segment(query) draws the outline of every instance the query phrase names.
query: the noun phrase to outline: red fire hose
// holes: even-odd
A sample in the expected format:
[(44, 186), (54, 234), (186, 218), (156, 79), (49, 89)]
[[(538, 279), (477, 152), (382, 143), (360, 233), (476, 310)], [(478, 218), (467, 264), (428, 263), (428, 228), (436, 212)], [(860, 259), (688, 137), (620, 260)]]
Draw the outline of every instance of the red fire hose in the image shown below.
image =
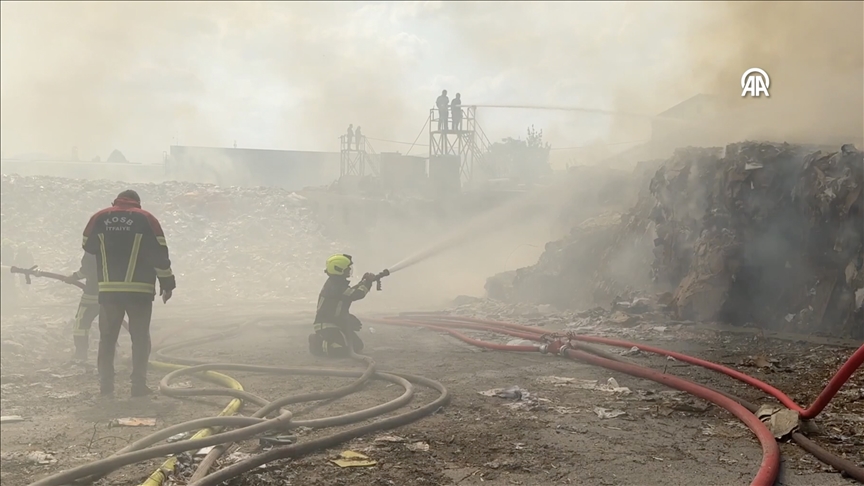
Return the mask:
[[(512, 351), (536, 351), (558, 353), (568, 357), (657, 382), (690, 393), (713, 403), (727, 410), (745, 423), (757, 437), (763, 449), (763, 460), (759, 471), (751, 485), (773, 485), (779, 470), (780, 452), (772, 434), (750, 410), (728, 395), (690, 381), (636, 365), (624, 363), (571, 348), (571, 340), (589, 342), (627, 348), (635, 347), (648, 352), (672, 357), (677, 360), (697, 365), (720, 372), (756, 387), (775, 397), (788, 408), (797, 411), (802, 418), (809, 419), (819, 414), (864, 361), (864, 346), (858, 349), (837, 372), (810, 407), (803, 409), (781, 391), (755, 378), (715, 363), (659, 348), (606, 338), (571, 334), (557, 338), (543, 329), (504, 322), (434, 314), (411, 313), (401, 315), (407, 318), (385, 318), (373, 320), (385, 324), (429, 328), (450, 334), (467, 343), (489, 349)], [(513, 346), (487, 342), (471, 338), (454, 329), (463, 328), (499, 333), (536, 341), (553, 341), (544, 346)], [(828, 453), (802, 437), (795, 437), (797, 443), (821, 459), (861, 481), (864, 470)]]
[[(719, 372), (755, 387), (774, 397), (786, 407), (799, 413), (801, 419), (811, 419), (816, 417), (827, 405), (845, 383), (864, 362), (864, 344), (846, 361), (832, 378), (810, 407), (805, 409), (797, 404), (783, 392), (769, 384), (745, 374), (722, 365), (683, 354), (654, 347), (630, 342), (594, 336), (578, 335), (572, 335), (573, 340), (589, 342), (625, 348), (636, 347), (643, 351), (661, 355), (670, 356), (680, 361), (696, 365)], [(429, 319), (455, 322), (464, 321), (490, 326), (500, 326), (538, 335), (548, 334), (545, 330), (501, 322), (460, 317), (456, 318), (431, 315), (424, 316), (416, 315), (423, 321)]]

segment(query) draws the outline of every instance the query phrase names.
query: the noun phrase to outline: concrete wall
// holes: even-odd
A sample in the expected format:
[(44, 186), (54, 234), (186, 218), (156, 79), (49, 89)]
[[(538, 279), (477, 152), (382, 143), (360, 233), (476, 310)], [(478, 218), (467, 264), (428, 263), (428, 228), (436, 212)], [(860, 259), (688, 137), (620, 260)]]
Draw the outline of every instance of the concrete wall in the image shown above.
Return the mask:
[(167, 170), (169, 177), (173, 179), (213, 183), (223, 185), (258, 186), (282, 187), (289, 190), (299, 190), (305, 187), (328, 185), (340, 177), (340, 154), (335, 152), (313, 152), (234, 148), (171, 146)]

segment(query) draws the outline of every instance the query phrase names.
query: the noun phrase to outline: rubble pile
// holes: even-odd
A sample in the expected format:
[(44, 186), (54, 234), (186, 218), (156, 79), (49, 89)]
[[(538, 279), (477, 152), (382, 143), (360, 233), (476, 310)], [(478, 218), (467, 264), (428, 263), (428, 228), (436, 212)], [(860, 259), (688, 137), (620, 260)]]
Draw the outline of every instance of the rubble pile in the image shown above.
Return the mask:
[[(142, 207), (151, 212), (159, 219), (166, 234), (174, 271), (178, 281), (177, 299), (199, 302), (245, 300), (313, 301), (318, 292), (317, 284), (309, 286), (310, 278), (321, 275), (323, 261), (329, 253), (347, 251), (337, 241), (324, 236), (317, 219), (306, 206), (303, 196), (276, 188), (221, 187), (190, 183), (130, 184), (111, 181), (91, 181), (46, 177), (27, 177), (2, 175), (2, 236), (19, 248), (26, 248), (42, 270), (69, 274), (76, 270), (81, 256), (81, 234), (92, 213), (108, 206), (119, 191), (129, 188), (137, 190), (142, 198)], [(38, 277), (25, 291), (27, 300), (43, 298), (64, 301), (77, 298), (80, 290)], [(3, 261), (4, 265), (21, 265), (17, 262)]]
[[(825, 333), (837, 336), (864, 336), (864, 316), (859, 308), (864, 286), (864, 154), (849, 144), (834, 152), (786, 144), (743, 142), (720, 148), (680, 148), (656, 170), (636, 205), (599, 239), (588, 229), (577, 226), (567, 239), (549, 244), (537, 265), (517, 271), (509, 279), (513, 287), (491, 296), (568, 306), (583, 298), (586, 272), (593, 277), (595, 303), (635, 298), (641, 293), (667, 293), (668, 308), (680, 319), (725, 322), (741, 325), (748, 323), (791, 331)], [(506, 287), (498, 281), (508, 276), (497, 276), (489, 280), (493, 290)], [(554, 282), (538, 289), (535, 283), (551, 276)], [(523, 288), (527, 283), (536, 287), (530, 291)], [(580, 276), (567, 275), (575, 270)]]

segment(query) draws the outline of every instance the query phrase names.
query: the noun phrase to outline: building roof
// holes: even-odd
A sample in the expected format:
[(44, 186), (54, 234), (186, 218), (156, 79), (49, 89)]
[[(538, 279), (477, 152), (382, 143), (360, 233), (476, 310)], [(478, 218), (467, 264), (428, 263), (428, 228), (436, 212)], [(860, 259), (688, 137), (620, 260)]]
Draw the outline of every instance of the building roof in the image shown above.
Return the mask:
[(697, 94), (689, 98), (658, 114), (657, 117), (678, 118), (692, 118), (692, 113), (701, 111), (699, 108), (713, 104), (717, 101), (717, 96), (706, 94)]

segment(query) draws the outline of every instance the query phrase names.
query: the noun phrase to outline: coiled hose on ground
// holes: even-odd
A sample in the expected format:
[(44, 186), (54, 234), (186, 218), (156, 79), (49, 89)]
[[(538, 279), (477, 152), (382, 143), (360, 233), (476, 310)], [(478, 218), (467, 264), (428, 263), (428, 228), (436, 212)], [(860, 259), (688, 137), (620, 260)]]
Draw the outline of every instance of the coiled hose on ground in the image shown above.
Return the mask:
[[(173, 426), (145, 437), (107, 458), (59, 473), (36, 482), (32, 486), (59, 485), (82, 479), (93, 480), (126, 465), (166, 455), (215, 446), (199, 465), (189, 484), (194, 486), (217, 485), (274, 460), (297, 457), (373, 432), (404, 425), (434, 412), (449, 401), (449, 394), (442, 384), (425, 378), (406, 374), (378, 372), (371, 358), (357, 355), (352, 357), (367, 364), (365, 371), (354, 371), (313, 368), (286, 368), (233, 364), (203, 364), (197, 361), (166, 356), (169, 351), (223, 339), (241, 331), (243, 326), (206, 337), (189, 340), (166, 347), (156, 353), (157, 357), (190, 366), (183, 368), (155, 361), (155, 367), (174, 367), (160, 382), (160, 392), (178, 398), (196, 396), (228, 396), (261, 407), (250, 417), (221, 416), (194, 420)], [(767, 384), (729, 368), (663, 349), (599, 337), (575, 335), (551, 335), (542, 329), (502, 322), (434, 314), (411, 313), (395, 318), (369, 319), (379, 324), (421, 327), (448, 333), (472, 345), (498, 350), (552, 353), (651, 380), (695, 395), (730, 411), (753, 431), (763, 448), (762, 466), (750, 484), (761, 486), (773, 485), (779, 471), (780, 452), (772, 434), (753, 414), (754, 406), (729, 394), (664, 373), (629, 363), (620, 357), (585, 344), (589, 342), (629, 348), (635, 346), (644, 351), (663, 355), (718, 371), (764, 390), (785, 404), (795, 404), (785, 394)], [(196, 374), (212, 381), (226, 375), (213, 375), (215, 370), (257, 372), (281, 375), (304, 375), (355, 377), (355, 382), (332, 391), (284, 398), (270, 401), (247, 392), (238, 386), (212, 389), (174, 389), (169, 387), (171, 381), (181, 376)], [(395, 410), (408, 403), (413, 396), (413, 383), (439, 390), (439, 398), (418, 409), (314, 440), (273, 449), (207, 475), (210, 468), (231, 443), (248, 439), (272, 430), (286, 430), (302, 426), (319, 428), (349, 425)], [(281, 408), (293, 404), (338, 398), (359, 390), (370, 379), (380, 379), (401, 385), (405, 391), (401, 397), (369, 409), (331, 418), (302, 421)], [(812, 418), (820, 412), (864, 360), (864, 345), (841, 368), (812, 406), (794, 408), (804, 418)], [(792, 439), (814, 456), (864, 483), (864, 470), (827, 452), (799, 433), (794, 433)], [(460, 328), (494, 332), (539, 342), (538, 346), (509, 346), (475, 339), (455, 330)], [(173, 435), (197, 429), (233, 428), (233, 432), (201, 433), (192, 439), (165, 445), (154, 445)], [(164, 472), (158, 471), (148, 479), (147, 486), (159, 485), (164, 478)], [(285, 316), (263, 316), (247, 322), (246, 327)]]
[[(416, 409), (312, 440), (272, 449), (209, 475), (206, 470), (218, 457), (214, 451), (224, 451), (225, 447), (213, 449), (196, 471), (194, 481), (188, 484), (196, 486), (215, 485), (274, 460), (297, 457), (334, 446), (349, 440), (374, 432), (402, 426), (431, 414), (448, 403), (451, 398), (446, 388), (438, 382), (424, 377), (401, 373), (388, 373), (377, 371), (374, 361), (370, 357), (353, 354), (352, 358), (366, 364), (364, 371), (312, 368), (289, 368), (235, 364), (208, 363), (176, 369), (164, 377), (160, 383), (160, 393), (176, 397), (203, 396), (229, 396), (261, 407), (250, 417), (222, 416), (197, 419), (172, 426), (147, 436), (120, 450), (112, 456), (58, 473), (35, 482), (32, 486), (64, 485), (81, 480), (92, 481), (122, 467), (143, 461), (211, 446), (224, 445), (253, 438), (266, 432), (290, 430), (300, 427), (321, 428), (348, 426), (392, 412), (412, 401), (415, 384), (436, 390), (440, 394), (436, 399)], [(237, 388), (174, 389), (169, 386), (171, 381), (181, 376), (199, 374), (216, 370), (253, 372), (280, 375), (301, 375), (347, 377), (357, 378), (351, 384), (329, 391), (281, 398), (271, 401)], [(396, 399), (367, 409), (338, 416), (309, 420), (296, 420), (294, 413), (281, 409), (288, 405), (339, 398), (360, 390), (371, 379), (385, 380), (404, 388), (403, 394)], [(234, 430), (161, 445), (154, 445), (174, 435), (190, 431), (217, 427), (230, 428)], [(241, 327), (208, 337), (181, 343), (186, 346), (211, 342), (239, 332)], [(246, 326), (281, 317), (267, 316), (248, 321)], [(150, 478), (158, 484), (163, 477), (156, 472)], [(176, 359), (190, 365), (194, 360)], [(157, 367), (164, 367), (165, 363), (156, 362)]]

